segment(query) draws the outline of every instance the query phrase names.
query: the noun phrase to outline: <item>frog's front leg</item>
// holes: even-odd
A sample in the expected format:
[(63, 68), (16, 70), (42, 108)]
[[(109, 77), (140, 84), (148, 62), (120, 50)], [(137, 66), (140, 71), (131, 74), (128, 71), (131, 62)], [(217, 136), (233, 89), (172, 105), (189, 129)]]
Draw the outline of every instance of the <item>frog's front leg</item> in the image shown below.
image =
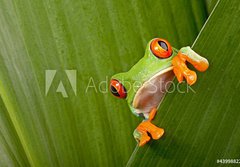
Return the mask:
[(179, 82), (182, 82), (184, 77), (189, 85), (191, 85), (195, 83), (197, 79), (197, 76), (195, 72), (187, 68), (186, 61), (192, 64), (197, 70), (202, 72), (206, 70), (208, 68), (209, 64), (207, 60), (203, 57), (199, 55), (195, 52), (189, 47), (184, 47), (182, 48), (181, 48), (177, 55), (177, 56), (174, 57), (172, 61), (173, 69), (174, 72)]
[(143, 146), (145, 144), (151, 139), (149, 135), (147, 134), (149, 133), (153, 139), (157, 140), (158, 139), (164, 134), (164, 129), (158, 127), (151, 123), (151, 121), (154, 117), (156, 113), (157, 109), (155, 108), (153, 108), (150, 113), (149, 116), (148, 120), (141, 122), (135, 130), (133, 136), (134, 134), (134, 138), (138, 141), (139, 145), (139, 146)]

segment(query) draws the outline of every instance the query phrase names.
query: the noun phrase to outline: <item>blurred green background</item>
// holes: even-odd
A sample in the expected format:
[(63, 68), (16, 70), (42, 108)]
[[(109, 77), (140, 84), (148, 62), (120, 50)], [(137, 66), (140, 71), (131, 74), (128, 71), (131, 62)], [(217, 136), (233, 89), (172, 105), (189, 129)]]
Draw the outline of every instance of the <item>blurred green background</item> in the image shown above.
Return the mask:
[[(233, 72), (238, 67), (237, 54), (238, 56), (239, 30), (238, 26), (239, 6), (238, 0), (234, 0), (229, 3), (220, 0), (217, 7), (213, 10), (217, 0), (180, 0), (160, 1), (146, 0), (141, 1), (133, 0), (92, 0), (86, 1), (64, 0), (45, 0), (41, 1), (19, 0), (0, 0), (0, 92), (1, 96), (0, 105), (0, 166), (120, 166), (131, 165), (135, 166), (160, 165), (166, 166), (180, 164), (186, 166), (186, 162), (195, 166), (206, 165), (216, 165), (215, 160), (217, 154), (222, 159), (221, 152), (232, 149), (226, 145), (233, 145), (236, 152), (225, 157), (230, 158), (239, 158), (239, 132), (228, 131), (231, 127), (236, 129), (239, 116), (236, 104), (229, 103), (228, 99), (238, 99), (236, 92), (232, 93), (237, 87), (233, 84), (238, 82), (238, 72)], [(197, 40), (193, 48), (210, 60), (210, 68), (208, 73), (200, 75), (200, 82), (193, 88), (198, 92), (197, 95), (190, 94), (182, 95), (175, 93), (167, 96), (160, 108), (161, 114), (154, 123), (165, 128), (170, 135), (161, 140), (153, 142), (142, 148), (138, 148), (132, 136), (133, 131), (141, 120), (135, 117), (129, 110), (125, 102), (114, 98), (107, 92), (103, 93), (99, 90), (107, 90), (108, 81), (113, 74), (127, 70), (135, 64), (143, 55), (147, 42), (155, 37), (161, 37), (166, 39), (176, 48), (192, 44), (212, 11), (212, 16)], [(47, 95), (45, 95), (45, 70), (58, 70)], [(75, 95), (64, 70), (77, 70), (77, 95)], [(68, 92), (68, 98), (63, 98), (61, 93), (55, 93), (60, 80)], [(223, 143), (227, 146), (212, 153), (208, 149), (211, 143)], [(218, 125), (222, 126), (225, 142), (213, 140), (222, 135), (221, 130), (214, 132)], [(202, 164), (205, 151), (213, 163)], [(232, 117), (232, 120), (217, 120), (227, 111), (233, 111), (224, 117)], [(225, 76), (229, 82), (225, 83), (226, 87), (222, 87), (220, 78)], [(210, 128), (209, 132), (199, 132), (199, 128)], [(199, 139), (202, 144), (190, 137), (192, 133)], [(197, 154), (195, 148), (203, 148), (201, 154)], [(97, 89), (91, 87), (87, 89), (89, 83), (94, 83)], [(192, 161), (188, 160), (192, 154), (196, 155)], [(226, 55), (233, 55), (231, 60), (224, 57)], [(162, 119), (168, 110), (171, 114)], [(210, 137), (202, 139), (200, 134)], [(217, 95), (216, 91), (226, 93)], [(98, 85), (104, 81), (107, 85)], [(182, 127), (181, 122), (187, 123)], [(209, 126), (202, 127), (203, 123)], [(184, 105), (190, 103), (190, 107)], [(173, 130), (179, 127), (179, 131)], [(173, 138), (177, 143), (172, 142)], [(190, 145), (196, 143), (200, 145)]]

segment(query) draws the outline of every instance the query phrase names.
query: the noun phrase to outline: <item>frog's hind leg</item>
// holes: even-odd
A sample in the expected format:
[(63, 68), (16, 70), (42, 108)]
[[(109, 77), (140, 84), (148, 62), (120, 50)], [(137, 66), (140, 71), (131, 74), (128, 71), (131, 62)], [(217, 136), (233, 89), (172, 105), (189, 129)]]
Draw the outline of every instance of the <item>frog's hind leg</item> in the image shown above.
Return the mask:
[(145, 121), (143, 122), (137, 127), (143, 129), (149, 133), (153, 139), (157, 140), (157, 139), (161, 138), (164, 133), (164, 129), (158, 127), (153, 124), (149, 121)]
[(151, 121), (154, 117), (156, 113), (157, 109), (155, 108), (150, 112), (148, 120), (146, 120), (139, 124), (135, 131), (134, 130), (134, 135), (135, 139), (139, 142), (139, 146), (142, 146), (147, 143), (150, 139), (148, 133), (150, 134), (152, 138), (156, 140), (162, 137), (164, 133), (164, 129), (158, 127), (151, 123)]

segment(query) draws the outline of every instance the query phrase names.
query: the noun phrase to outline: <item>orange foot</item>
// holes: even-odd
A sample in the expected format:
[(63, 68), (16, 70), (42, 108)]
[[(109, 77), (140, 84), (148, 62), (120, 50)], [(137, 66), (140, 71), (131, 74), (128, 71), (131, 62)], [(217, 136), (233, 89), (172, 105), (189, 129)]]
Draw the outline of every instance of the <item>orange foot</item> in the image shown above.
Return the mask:
[(141, 146), (145, 145), (150, 139), (150, 136), (147, 134), (149, 133), (153, 139), (157, 140), (158, 139), (162, 137), (164, 133), (164, 129), (158, 127), (151, 123), (151, 120), (154, 118), (156, 111), (155, 107), (151, 112), (149, 116), (149, 119), (139, 124), (139, 125), (134, 132), (134, 136), (137, 141), (138, 141), (140, 147)]
[(192, 64), (198, 71), (205, 71), (208, 67), (209, 65), (207, 59), (204, 58), (200, 56), (196, 53), (189, 47), (184, 47), (186, 48), (182, 48), (178, 53), (177, 56), (174, 57), (172, 61), (173, 69), (173, 71), (175, 75), (180, 83), (184, 80), (183, 79), (184, 77), (189, 85), (193, 85), (196, 82), (197, 78), (196, 72), (195, 72), (191, 70), (187, 67), (186, 62), (188, 62)]

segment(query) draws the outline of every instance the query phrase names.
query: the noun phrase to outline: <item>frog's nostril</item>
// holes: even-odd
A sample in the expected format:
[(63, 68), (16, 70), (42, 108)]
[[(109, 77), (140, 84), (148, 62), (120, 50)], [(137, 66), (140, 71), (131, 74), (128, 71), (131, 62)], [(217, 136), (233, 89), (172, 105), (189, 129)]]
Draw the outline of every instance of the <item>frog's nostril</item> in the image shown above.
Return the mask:
[(110, 83), (110, 90), (113, 95), (119, 98), (126, 98), (127, 94), (127, 92), (125, 88), (118, 80), (114, 79), (112, 79)]

